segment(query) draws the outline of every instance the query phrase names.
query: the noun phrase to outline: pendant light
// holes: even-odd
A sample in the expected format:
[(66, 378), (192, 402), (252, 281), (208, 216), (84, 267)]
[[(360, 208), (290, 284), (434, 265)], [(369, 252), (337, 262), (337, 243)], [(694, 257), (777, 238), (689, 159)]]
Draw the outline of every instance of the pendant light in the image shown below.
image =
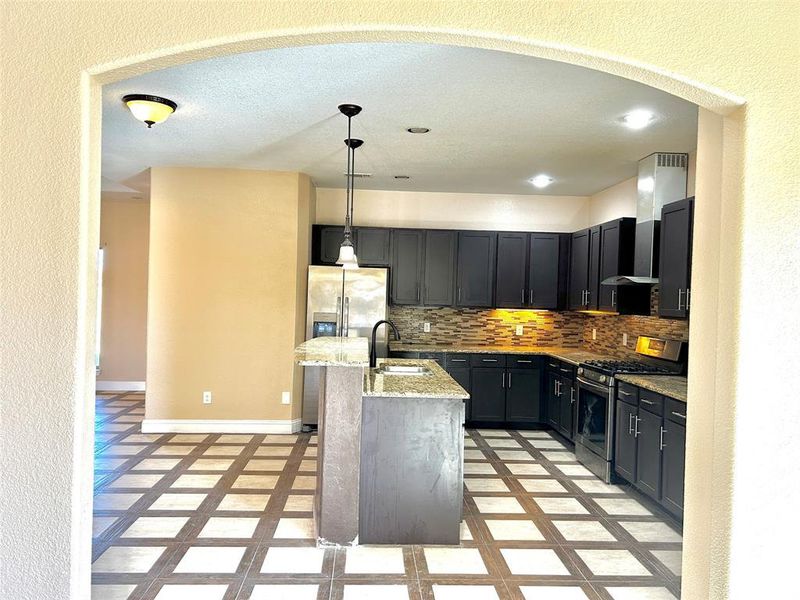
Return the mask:
[(363, 110), (360, 106), (352, 104), (341, 104), (338, 108), (348, 119), (348, 130), (347, 139), (344, 140), (347, 150), (346, 195), (346, 209), (344, 231), (344, 236), (336, 264), (340, 265), (345, 269), (358, 269), (358, 263), (352, 239), (353, 205), (354, 196), (355, 150), (363, 144), (363, 140), (351, 138), (351, 123), (352, 117), (357, 115)]
[(123, 97), (123, 101), (127, 106), (135, 118), (146, 124), (148, 128), (152, 128), (152, 125), (160, 123), (166, 120), (177, 108), (177, 104), (171, 100), (158, 96), (143, 94), (131, 94)]

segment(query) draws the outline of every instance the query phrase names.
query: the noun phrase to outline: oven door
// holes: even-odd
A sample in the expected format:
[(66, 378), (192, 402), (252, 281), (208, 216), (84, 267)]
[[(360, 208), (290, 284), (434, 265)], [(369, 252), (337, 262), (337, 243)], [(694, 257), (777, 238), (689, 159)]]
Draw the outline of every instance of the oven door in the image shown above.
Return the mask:
[(613, 435), (613, 388), (597, 384), (578, 377), (577, 442), (608, 462), (612, 459)]

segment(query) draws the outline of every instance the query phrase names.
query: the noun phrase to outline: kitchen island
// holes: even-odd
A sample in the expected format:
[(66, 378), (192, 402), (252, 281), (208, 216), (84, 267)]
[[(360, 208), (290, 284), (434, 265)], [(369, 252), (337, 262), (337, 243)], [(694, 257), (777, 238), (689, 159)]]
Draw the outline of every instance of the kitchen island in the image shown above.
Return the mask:
[(307, 368), (321, 368), (320, 382), (317, 483), (314, 506), (318, 545), (392, 544), (399, 543), (458, 544), (463, 492), (463, 439), (464, 401), (469, 395), (434, 361), (421, 360), (383, 359), (377, 369), (368, 369), (367, 339), (326, 337), (310, 340), (296, 349), (296, 361)]

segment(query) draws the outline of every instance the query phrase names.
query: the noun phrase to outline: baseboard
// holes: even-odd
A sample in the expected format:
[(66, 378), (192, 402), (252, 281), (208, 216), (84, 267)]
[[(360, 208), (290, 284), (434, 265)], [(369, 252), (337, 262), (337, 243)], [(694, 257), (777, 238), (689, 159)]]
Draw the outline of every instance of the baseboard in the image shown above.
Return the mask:
[(142, 433), (226, 433), (259, 434), (289, 434), (299, 432), (301, 428), (301, 418), (289, 420), (199, 420), (177, 419), (172, 420), (146, 419), (142, 421)]
[(95, 389), (98, 391), (145, 391), (145, 381), (113, 381), (97, 380)]

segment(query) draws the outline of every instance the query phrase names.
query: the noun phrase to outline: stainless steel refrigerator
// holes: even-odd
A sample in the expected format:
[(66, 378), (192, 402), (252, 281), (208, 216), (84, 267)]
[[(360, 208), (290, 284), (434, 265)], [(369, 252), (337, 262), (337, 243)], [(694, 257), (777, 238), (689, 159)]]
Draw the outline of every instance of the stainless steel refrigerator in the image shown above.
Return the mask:
[[(377, 321), (387, 318), (387, 268), (369, 268), (346, 270), (339, 267), (309, 266), (307, 308), (306, 339), (324, 336), (361, 337), (370, 338), (372, 328)], [(302, 420), (304, 426), (317, 426), (319, 394), (319, 367), (305, 367), (304, 372), (304, 382)], [(377, 357), (387, 357), (387, 327), (380, 327), (376, 340)]]

